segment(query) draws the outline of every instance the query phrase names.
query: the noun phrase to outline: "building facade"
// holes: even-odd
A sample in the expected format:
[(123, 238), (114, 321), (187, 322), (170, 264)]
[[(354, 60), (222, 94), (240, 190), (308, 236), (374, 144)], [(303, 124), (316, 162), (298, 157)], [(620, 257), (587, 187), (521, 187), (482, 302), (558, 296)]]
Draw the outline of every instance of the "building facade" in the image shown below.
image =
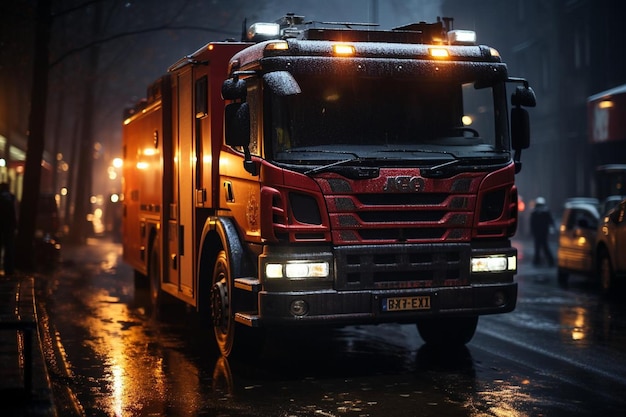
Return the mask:
[(520, 195), (528, 202), (539, 196), (547, 197), (549, 206), (558, 214), (565, 200), (570, 197), (595, 195), (595, 167), (603, 164), (626, 163), (626, 137), (600, 143), (593, 141), (589, 134), (587, 103), (588, 98), (603, 91), (626, 84), (626, 27), (623, 23), (618, 0), (442, 0), (442, 15), (454, 17), (455, 28), (475, 30), (478, 35), (478, 42), (496, 47), (508, 65), (510, 75), (527, 78), (537, 95), (537, 107), (531, 110), (531, 148), (522, 154), (523, 168), (517, 179)]

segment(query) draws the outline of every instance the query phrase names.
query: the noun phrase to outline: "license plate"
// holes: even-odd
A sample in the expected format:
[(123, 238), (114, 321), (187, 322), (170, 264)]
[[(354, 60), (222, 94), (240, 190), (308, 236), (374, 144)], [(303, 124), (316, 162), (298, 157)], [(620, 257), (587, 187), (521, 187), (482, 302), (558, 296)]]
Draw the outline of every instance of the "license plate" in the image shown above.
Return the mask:
[(411, 296), (407, 297), (397, 297), (387, 298), (383, 299), (382, 309), (384, 312), (399, 311), (422, 310), (427, 310), (431, 308), (430, 300), (430, 296)]

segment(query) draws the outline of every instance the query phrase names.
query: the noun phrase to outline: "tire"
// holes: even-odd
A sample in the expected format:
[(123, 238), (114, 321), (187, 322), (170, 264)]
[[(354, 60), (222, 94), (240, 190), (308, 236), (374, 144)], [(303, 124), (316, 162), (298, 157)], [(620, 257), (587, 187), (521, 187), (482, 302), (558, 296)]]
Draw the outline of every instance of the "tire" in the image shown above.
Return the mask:
[(217, 255), (213, 272), (212, 286), (210, 294), (211, 314), (216, 344), (222, 356), (227, 357), (236, 357), (240, 359), (249, 358), (254, 359), (261, 353), (265, 338), (265, 332), (261, 329), (255, 329), (236, 323), (235, 318), (235, 313), (238, 307), (246, 307), (246, 305), (239, 305), (244, 301), (235, 297), (231, 270), (226, 252), (222, 250)]
[(211, 313), (216, 343), (221, 354), (225, 357), (229, 357), (233, 351), (235, 338), (235, 329), (236, 325), (234, 317), (232, 290), (233, 290), (230, 267), (226, 253), (223, 249), (217, 255), (213, 272), (212, 284), (210, 297), (211, 301)]
[(426, 344), (441, 347), (448, 347), (453, 348), (465, 345), (473, 338), (477, 326), (478, 318), (476, 315), (471, 317), (452, 317), (424, 319), (417, 322), (417, 328), (420, 335)]
[(606, 250), (602, 250), (599, 252), (598, 267), (598, 276), (601, 289), (606, 295), (614, 288), (615, 279), (609, 255)]

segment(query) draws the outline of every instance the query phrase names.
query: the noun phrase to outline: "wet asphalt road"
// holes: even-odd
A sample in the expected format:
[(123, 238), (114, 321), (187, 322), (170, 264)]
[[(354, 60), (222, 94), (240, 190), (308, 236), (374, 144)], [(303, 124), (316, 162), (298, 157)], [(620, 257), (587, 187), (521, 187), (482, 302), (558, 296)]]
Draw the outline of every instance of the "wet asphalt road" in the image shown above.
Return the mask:
[[(63, 249), (64, 265), (46, 279), (45, 297), (41, 299), (45, 312), (47, 356), (62, 416), (386, 416), (623, 416), (626, 405), (626, 309), (619, 296), (606, 300), (595, 287), (583, 278), (571, 277), (568, 289), (557, 286), (554, 269), (536, 269), (521, 259), (518, 277), (519, 287), (518, 307), (512, 314), (481, 317), (476, 335), (465, 349), (447, 352), (433, 351), (424, 346), (414, 325), (356, 326), (273, 338), (258, 361), (227, 361), (217, 355), (208, 336), (212, 330), (179, 305), (166, 309), (164, 320), (156, 321), (145, 315), (145, 294), (134, 289), (132, 270), (122, 262), (121, 246), (106, 239), (92, 240), (87, 247)], [(521, 253), (528, 249), (516, 242)]]

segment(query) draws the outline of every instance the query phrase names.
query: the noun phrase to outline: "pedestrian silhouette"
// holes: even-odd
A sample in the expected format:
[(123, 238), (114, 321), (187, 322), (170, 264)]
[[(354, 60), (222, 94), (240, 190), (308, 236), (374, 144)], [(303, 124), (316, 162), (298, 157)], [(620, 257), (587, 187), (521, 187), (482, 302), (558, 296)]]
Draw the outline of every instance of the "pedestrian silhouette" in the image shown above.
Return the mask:
[(548, 237), (554, 230), (554, 223), (552, 215), (546, 204), (546, 200), (542, 197), (537, 197), (535, 201), (535, 206), (531, 214), (530, 221), (531, 232), (534, 239), (534, 254), (533, 263), (536, 267), (541, 264), (542, 257), (544, 257), (550, 267), (554, 265), (554, 258), (549, 247), (548, 241)]
[(5, 275), (10, 275), (14, 273), (14, 260), (15, 234), (17, 225), (16, 206), (16, 201), (15, 197), (10, 191), (8, 183), (4, 182), (0, 184), (0, 251), (2, 254), (3, 268)]

